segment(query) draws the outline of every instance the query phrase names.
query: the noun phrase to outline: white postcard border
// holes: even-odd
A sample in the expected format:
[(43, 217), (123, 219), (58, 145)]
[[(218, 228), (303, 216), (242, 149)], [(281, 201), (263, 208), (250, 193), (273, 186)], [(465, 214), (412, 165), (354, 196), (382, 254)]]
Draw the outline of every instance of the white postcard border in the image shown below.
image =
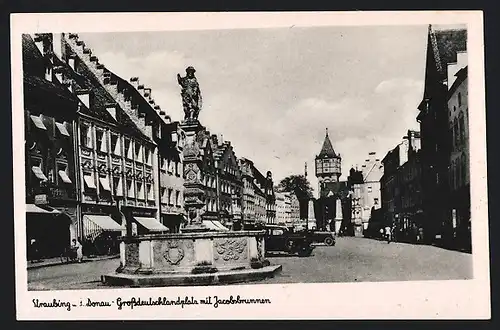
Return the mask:
[[(112, 13), (56, 14), (11, 14), (11, 39), (13, 110), (13, 147), (16, 283), (16, 309), (18, 320), (95, 320), (170, 319), (405, 319), (436, 318), (451, 319), (490, 318), (489, 253), (488, 229), (485, 112), (483, 17), (480, 11), (428, 11), (416, 12), (329, 12), (203, 13)], [(359, 25), (408, 25), (431, 24), (468, 24), (469, 86), (470, 122), (470, 155), (472, 238), (474, 279), (461, 281), (384, 282), (374, 283), (243, 285), (221, 286), (59, 291), (27, 291), (24, 175), (24, 122), (22, 98), (22, 65), (21, 34), (35, 32), (103, 32), (246, 28), (268, 28), (298, 26)], [(32, 302), (36, 298), (42, 301), (91, 299), (97, 301), (111, 297), (126, 299), (133, 297), (147, 299), (162, 296), (173, 298), (186, 296), (201, 299), (208, 295), (226, 298), (239, 295), (244, 298), (268, 298), (273, 302), (269, 305), (222, 305), (218, 307), (199, 305), (159, 307), (115, 308), (74, 308), (69, 312), (62, 309), (35, 309)]]

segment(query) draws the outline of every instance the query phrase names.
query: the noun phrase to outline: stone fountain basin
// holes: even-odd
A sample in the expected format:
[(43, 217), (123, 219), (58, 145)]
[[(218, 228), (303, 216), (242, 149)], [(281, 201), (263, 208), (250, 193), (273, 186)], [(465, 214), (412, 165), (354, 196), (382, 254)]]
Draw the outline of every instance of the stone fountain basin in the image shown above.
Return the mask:
[(120, 238), (120, 266), (114, 274), (104, 275), (103, 279), (104, 283), (119, 285), (186, 285), (228, 283), (259, 279), (272, 276), (282, 268), (278, 265), (270, 265), (265, 258), (264, 231), (210, 231), (173, 234), (144, 235)]

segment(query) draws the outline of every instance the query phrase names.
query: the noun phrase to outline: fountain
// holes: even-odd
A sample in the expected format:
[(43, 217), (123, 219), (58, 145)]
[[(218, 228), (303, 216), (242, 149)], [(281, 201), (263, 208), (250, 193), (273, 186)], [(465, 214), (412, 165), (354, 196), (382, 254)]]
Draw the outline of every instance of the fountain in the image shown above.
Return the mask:
[(264, 231), (236, 231), (213, 227), (209, 228), (202, 217), (205, 204), (203, 200), (204, 186), (201, 180), (202, 148), (198, 133), (205, 129), (198, 120), (198, 115), (201, 109), (201, 93), (192, 67), (187, 67), (185, 77), (178, 76), (178, 81), (182, 88), (182, 95), (185, 117), (181, 126), (186, 135), (185, 145), (183, 151), (184, 160), (185, 188), (184, 200), (189, 222), (179, 233), (140, 235), (129, 234), (120, 238), (120, 266), (113, 274), (102, 275), (102, 281), (109, 285), (140, 286), (161, 286), (206, 285), (243, 282), (262, 279), (273, 276), (281, 270), (281, 265), (271, 265), (265, 257)]

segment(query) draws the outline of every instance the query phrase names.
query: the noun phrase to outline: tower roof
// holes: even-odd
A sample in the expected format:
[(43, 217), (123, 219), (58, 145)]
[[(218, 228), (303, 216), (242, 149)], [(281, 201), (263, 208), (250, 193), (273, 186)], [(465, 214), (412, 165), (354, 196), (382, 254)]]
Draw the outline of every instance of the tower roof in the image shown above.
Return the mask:
[(329, 138), (328, 131), (328, 127), (326, 130), (325, 140), (324, 140), (322, 148), (318, 156), (320, 158), (332, 158), (337, 157), (337, 156), (334, 150), (331, 142)]

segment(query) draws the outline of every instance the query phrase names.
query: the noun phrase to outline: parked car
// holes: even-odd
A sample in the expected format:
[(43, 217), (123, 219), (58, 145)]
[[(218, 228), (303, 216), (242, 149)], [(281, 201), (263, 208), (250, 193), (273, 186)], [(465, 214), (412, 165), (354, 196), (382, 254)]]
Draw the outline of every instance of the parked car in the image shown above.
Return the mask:
[(265, 233), (265, 246), (266, 252), (279, 252), (277, 251), (286, 252), (292, 254), (297, 254), (300, 256), (310, 256), (314, 248), (312, 245), (312, 236), (307, 232), (295, 232), (291, 230), (286, 226), (274, 225), (264, 225)]
[(335, 234), (334, 232), (326, 231), (311, 231), (310, 234), (313, 238), (313, 242), (324, 243), (328, 246), (334, 246), (336, 242)]

